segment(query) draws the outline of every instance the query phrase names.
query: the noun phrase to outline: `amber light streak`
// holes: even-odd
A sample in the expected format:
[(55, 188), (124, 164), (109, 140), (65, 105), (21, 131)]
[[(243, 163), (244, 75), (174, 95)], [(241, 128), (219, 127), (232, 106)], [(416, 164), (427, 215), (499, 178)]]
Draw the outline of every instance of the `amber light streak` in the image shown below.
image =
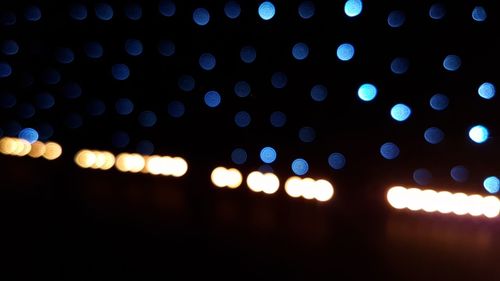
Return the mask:
[(317, 180), (310, 178), (300, 178), (295, 176), (288, 179), (285, 184), (285, 190), (290, 197), (297, 198), (302, 197), (309, 200), (315, 199), (319, 201), (324, 202), (329, 200), (333, 197), (334, 191), (332, 184), (328, 181), (323, 179)]
[(232, 189), (236, 188), (240, 186), (243, 180), (242, 175), (239, 170), (233, 168), (217, 167), (212, 171), (211, 176), (211, 180), (214, 185), (220, 188), (227, 187)]
[(500, 200), (494, 196), (483, 196), (475, 194), (469, 195), (462, 193), (451, 193), (447, 191), (436, 191), (429, 189), (423, 190), (416, 188), (407, 188), (400, 186), (396, 186), (389, 189), (387, 193), (387, 199), (390, 205), (396, 209), (408, 209), (412, 211), (439, 212), (445, 214), (465, 215), (478, 216), (484, 216), (490, 218), (494, 218), (498, 216), (500, 212)]
[(60, 157), (62, 153), (62, 149), (60, 145), (54, 142), (49, 142), (45, 143), (37, 141), (31, 144), (27, 141), (23, 139), (17, 138), (6, 137), (1, 139), (0, 140), (0, 153), (7, 155), (18, 156), (29, 156), (33, 158), (37, 158), (42, 157), (48, 160), (54, 160)]

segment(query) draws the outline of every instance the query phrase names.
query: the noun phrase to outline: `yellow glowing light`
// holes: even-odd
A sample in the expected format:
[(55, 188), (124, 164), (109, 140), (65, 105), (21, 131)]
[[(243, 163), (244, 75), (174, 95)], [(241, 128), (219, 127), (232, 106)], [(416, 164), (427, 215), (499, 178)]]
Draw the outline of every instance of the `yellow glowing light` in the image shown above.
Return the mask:
[(212, 183), (216, 186), (221, 188), (226, 186), (226, 181), (225, 177), (227, 172), (227, 169), (223, 167), (217, 167), (212, 171), (211, 176)]
[(493, 196), (488, 196), (483, 198), (482, 212), (486, 217), (491, 218), (497, 217), (500, 213), (500, 201), (497, 197)]
[(267, 194), (274, 194), (279, 188), (280, 183), (279, 179), (275, 174), (271, 173), (267, 173), (263, 175), (263, 184), (262, 191)]
[(482, 205), (484, 200), (482, 196), (475, 194), (476, 195), (472, 195), (468, 196), (468, 204), (469, 206), (468, 213), (473, 216), (479, 216), (483, 214)]
[(56, 143), (52, 142), (49, 142), (45, 144), (46, 150), (43, 156), (46, 159), (50, 160), (54, 160), (58, 158), (62, 155), (62, 149), (60, 145)]
[(234, 189), (240, 186), (243, 180), (242, 173), (241, 175), (240, 171), (234, 168), (232, 168), (227, 170), (226, 171), (226, 183), (227, 187)]
[(442, 192), (438, 192), (435, 198), (436, 203), (438, 212), (445, 214), (451, 213), (453, 209), (453, 205), (452, 200), (453, 196), (450, 192), (446, 191), (440, 191)]
[(162, 173), (162, 159), (160, 156), (156, 156), (156, 155), (148, 158), (146, 164), (146, 168), (149, 173), (154, 175), (158, 175)]
[(452, 212), (456, 214), (457, 215), (464, 215), (468, 213), (468, 198), (466, 194), (462, 193), (454, 193), (453, 196), (452, 202), (453, 202)]
[(128, 171), (128, 167), (126, 162), (127, 160), (128, 154), (124, 153), (122, 153), (118, 155), (116, 159), (115, 166), (118, 170), (122, 172), (126, 172)]
[(395, 208), (397, 209), (401, 209), (405, 208), (405, 201), (404, 197), (406, 194), (406, 188), (399, 186), (398, 186), (391, 188), (387, 193), (387, 199), (390, 205)]
[(315, 180), (311, 178), (305, 178), (301, 180), (302, 197), (309, 200), (315, 198), (316, 193)]
[(96, 157), (95, 153), (89, 150), (80, 150), (76, 155), (74, 159), (75, 163), (79, 166), (83, 168), (89, 168), (94, 165), (95, 161), (96, 161)]
[(423, 210), (427, 212), (433, 212), (437, 211), (438, 207), (437, 202), (438, 201), (434, 199), (437, 197), (437, 192), (433, 190), (428, 189), (421, 192), (420, 197), (421, 201), (422, 209)]
[(31, 150), (28, 155), (34, 158), (38, 158), (42, 156), (45, 152), (46, 151), (45, 144), (39, 141), (37, 141), (32, 144), (31, 145)]
[(184, 175), (187, 171), (188, 170), (188, 166), (187, 162), (182, 158), (180, 157), (176, 157), (172, 159), (174, 163), (174, 164), (172, 168), (172, 171), (169, 173), (175, 177), (180, 177)]
[(285, 183), (285, 190), (287, 194), (291, 197), (296, 198), (300, 197), (302, 194), (301, 178), (294, 176), (292, 177), (290, 177)]
[(100, 169), (104, 170), (108, 170), (112, 168), (114, 166), (115, 162), (115, 156), (110, 152), (104, 151), (106, 152), (102, 152), (102, 153), (104, 157), (104, 163), (101, 165)]
[(320, 201), (324, 202), (329, 200), (333, 197), (334, 191), (334, 189), (331, 183), (326, 180), (316, 180), (316, 191), (315, 198), (319, 201)]
[(28, 155), (31, 150), (31, 144), (27, 141), (23, 139), (18, 139), (16, 140), (17, 144), (16, 149), (13, 153), (13, 155), (20, 156), (24, 156)]
[(145, 166), (145, 159), (139, 154), (134, 153), (134, 154), (129, 155), (126, 159), (126, 164), (128, 167), (128, 171), (135, 173), (141, 172)]
[(92, 163), (91, 168), (95, 169), (99, 169), (104, 165), (106, 161), (105, 156), (102, 152), (98, 151), (92, 151), (92, 152), (95, 156), (95, 160), (93, 164)]
[(261, 192), (262, 190), (263, 185), (262, 182), (263, 175), (261, 172), (255, 171), (253, 172), (251, 172), (247, 177), (247, 185), (249, 189), (255, 192)]
[(18, 144), (13, 138), (2, 138), (4, 139), (0, 140), (0, 149), (1, 153), (8, 155), (14, 154), (12, 153), (15, 151), (16, 151)]

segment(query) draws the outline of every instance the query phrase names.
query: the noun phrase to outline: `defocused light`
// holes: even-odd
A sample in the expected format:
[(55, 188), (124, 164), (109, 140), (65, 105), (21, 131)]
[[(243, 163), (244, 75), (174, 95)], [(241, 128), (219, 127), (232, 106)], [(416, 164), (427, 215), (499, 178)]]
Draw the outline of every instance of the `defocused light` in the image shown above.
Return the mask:
[(480, 22), (485, 21), (487, 17), (487, 13), (485, 9), (481, 6), (475, 6), (472, 12), (472, 17), (474, 21)]
[(411, 110), (407, 105), (403, 104), (397, 104), (393, 106), (390, 113), (392, 118), (397, 121), (402, 122), (406, 120), (410, 117), (411, 113)]
[(174, 42), (173, 42), (169, 40), (161, 40), (158, 46), (158, 50), (161, 55), (164, 56), (169, 57), (175, 54), (176, 48)]
[(121, 115), (126, 115), (131, 114), (134, 108), (134, 105), (130, 99), (125, 98), (121, 98), (116, 101), (115, 106), (116, 112)]
[(2, 52), (6, 55), (13, 55), (17, 54), (19, 50), (19, 46), (16, 41), (12, 40), (5, 40), (2, 44), (1, 49), (2, 47)]
[(288, 81), (288, 79), (285, 73), (281, 72), (276, 72), (272, 75), (271, 80), (271, 82), (273, 87), (279, 89), (281, 89), (285, 87)]
[(113, 7), (106, 3), (97, 3), (95, 7), (95, 14), (97, 18), (104, 21), (108, 21), (112, 19), (114, 13), (112, 8)]
[(387, 142), (382, 145), (380, 149), (380, 153), (385, 159), (392, 160), (398, 157), (400, 153), (399, 147), (395, 144), (391, 142)]
[(348, 43), (343, 43), (345, 44), (342, 44), (338, 47), (336, 52), (338, 59), (344, 61), (348, 61), (352, 59), (354, 55), (355, 51), (354, 46)]
[(309, 200), (314, 199), (323, 202), (330, 200), (333, 197), (334, 191), (333, 187), (330, 182), (321, 179), (317, 181), (311, 178), (306, 178), (302, 179), (295, 176), (288, 179), (285, 184), (285, 190), (287, 194), (291, 197), (295, 198), (302, 197)]
[(250, 124), (251, 120), (251, 117), (249, 113), (245, 111), (241, 111), (235, 114), (234, 120), (237, 126), (240, 127), (246, 127)]
[(454, 180), (462, 183), (467, 181), (469, 176), (469, 172), (466, 167), (459, 165), (460, 166), (456, 166), (451, 169), (450, 174), (453, 179)]
[(429, 16), (433, 19), (437, 20), (441, 19), (445, 16), (446, 12), (446, 11), (444, 7), (441, 3), (436, 3), (431, 6), (429, 10)]
[(484, 82), (479, 86), (478, 91), (479, 96), (485, 99), (491, 99), (495, 96), (496, 92), (495, 86), (491, 83), (487, 82)]
[(304, 43), (297, 43), (293, 46), (292, 51), (292, 53), (293, 57), (297, 60), (303, 60), (308, 57), (309, 51), (309, 47)]
[(87, 104), (87, 111), (90, 116), (99, 116), (105, 113), (106, 107), (104, 102), (100, 100), (96, 99), (91, 99)]
[(147, 140), (142, 140), (138, 142), (136, 148), (137, 152), (141, 154), (142, 155), (149, 155), (153, 154), (154, 150), (154, 145), (151, 141)]
[(18, 113), (20, 117), (24, 119), (28, 119), (34, 116), (36, 111), (33, 105), (25, 103), (18, 105)]
[(140, 113), (138, 119), (141, 126), (146, 127), (152, 127), (156, 124), (157, 120), (157, 117), (155, 113), (151, 111), (144, 111)]
[(176, 6), (174, 2), (170, 0), (161, 0), (159, 4), (159, 10), (162, 15), (166, 17), (170, 17), (174, 15), (176, 11)]
[(264, 147), (260, 152), (260, 157), (263, 162), (269, 164), (275, 161), (277, 156), (276, 150), (271, 147)]
[(189, 75), (184, 75), (178, 78), (178, 85), (180, 89), (186, 92), (189, 92), (193, 90), (195, 86), (195, 81), (193, 77)]
[(179, 177), (184, 176), (188, 169), (188, 165), (187, 163), (183, 158), (179, 157), (174, 157), (173, 159), (175, 162), (171, 174), (175, 177)]
[(32, 5), (34, 6), (28, 6), (25, 10), (24, 15), (27, 21), (37, 21), (41, 19), (42, 15), (42, 13), (39, 7)]
[(409, 67), (409, 63), (408, 59), (399, 57), (394, 59), (393, 59), (390, 66), (391, 70), (394, 74), (403, 74), (407, 72)]
[(468, 214), (472, 216), (478, 216), (482, 215), (491, 218), (498, 216), (500, 212), (500, 200), (493, 196), (484, 197), (476, 194), (471, 195), (467, 195), (463, 193), (457, 193), (453, 194), (446, 191), (437, 192), (431, 189), (423, 190), (415, 188), (408, 189), (400, 186), (396, 186), (389, 189), (387, 193), (387, 200), (392, 207), (396, 209), (408, 209), (412, 211), (417, 211), (422, 210), (426, 212), (439, 212), (444, 214), (453, 213), (457, 215), (463, 215)]
[(346, 164), (346, 160), (344, 155), (340, 153), (333, 153), (329, 155), (328, 159), (328, 163), (331, 168), (335, 170), (339, 170), (343, 168), (344, 168), (345, 164)]
[(327, 89), (324, 85), (319, 84), (312, 86), (310, 93), (311, 97), (314, 101), (321, 102), (325, 100), (328, 94), (328, 90)]
[(142, 54), (143, 50), (143, 45), (141, 41), (136, 39), (128, 39), (125, 43), (125, 50), (129, 55), (134, 56), (138, 56)]
[(269, 1), (265, 1), (259, 5), (258, 12), (259, 16), (264, 20), (269, 20), (274, 17), (275, 13), (275, 9), (274, 5), (270, 2)]
[(456, 55), (449, 55), (447, 56), (446, 56), (443, 62), (443, 66), (446, 70), (451, 71), (455, 71), (459, 69), (461, 65), (461, 58)]
[(366, 101), (372, 101), (377, 95), (377, 89), (373, 84), (365, 83), (360, 86), (358, 90), (358, 96), (361, 100)]
[(447, 108), (449, 104), (449, 100), (448, 97), (442, 94), (436, 94), (432, 96), (430, 100), (430, 105), (434, 110), (441, 111)]
[(402, 11), (393, 11), (388, 15), (387, 22), (390, 27), (396, 28), (400, 27), (404, 24), (406, 17), (405, 18), (405, 13)]
[(42, 93), (37, 94), (35, 98), (37, 107), (41, 109), (49, 109), (53, 107), (55, 103), (55, 101), (54, 97), (50, 94), (46, 92), (42, 92)]
[(213, 108), (218, 107), (221, 102), (221, 97), (218, 92), (214, 91), (210, 91), (206, 93), (204, 97), (205, 104), (210, 107)]
[(286, 123), (287, 119), (285, 114), (283, 112), (277, 111), (275, 112), (273, 112), (270, 117), (270, 122), (273, 127), (283, 127)]
[(59, 48), (56, 52), (56, 59), (59, 63), (64, 64), (68, 64), (74, 61), (74, 53), (71, 49), (67, 48)]
[(95, 163), (97, 158), (95, 153), (89, 150), (80, 150), (75, 156), (74, 160), (77, 165), (83, 168), (88, 168), (92, 167)]
[(0, 93), (0, 107), (4, 108), (2, 109), (7, 109), (11, 108), (15, 106), (17, 102), (16, 96), (12, 94), (8, 93)]
[(247, 185), (252, 191), (257, 192), (263, 192), (267, 194), (274, 194), (279, 188), (280, 183), (278, 177), (272, 173), (263, 173), (255, 171), (248, 175), (247, 180)]
[(245, 163), (247, 159), (247, 154), (245, 150), (241, 148), (237, 148), (233, 150), (231, 154), (231, 160), (236, 164), (240, 165)]
[(298, 8), (298, 12), (299, 16), (303, 19), (309, 19), (314, 16), (315, 12), (315, 6), (313, 2), (311, 1), (305, 1), (301, 3)]
[(112, 144), (113, 146), (118, 148), (122, 148), (126, 147), (129, 143), (130, 139), (129, 135), (125, 132), (121, 131), (116, 131), (112, 136)]
[(483, 143), (487, 140), (489, 136), (489, 132), (487, 128), (481, 125), (476, 125), (469, 130), (469, 136), (471, 140), (478, 144)]
[(210, 20), (210, 16), (209, 11), (203, 8), (198, 8), (194, 10), (193, 15), (193, 20), (197, 25), (202, 26), (207, 25)]
[(229, 1), (225, 4), (224, 8), (224, 12), (227, 17), (231, 19), (235, 19), (238, 18), (241, 12), (241, 8), (238, 2), (234, 1)]
[(304, 127), (299, 130), (299, 138), (302, 142), (309, 143), (314, 141), (316, 137), (316, 133), (315, 130), (311, 127)]
[(170, 116), (174, 118), (179, 118), (183, 116), (185, 112), (185, 107), (183, 103), (179, 101), (171, 101), (168, 105), (168, 106), (167, 110)]
[(31, 149), (31, 144), (27, 141), (23, 139), (16, 139), (17, 145), (16, 144), (16, 149), (12, 154), (12, 155), (19, 156), (24, 156), (28, 155)]
[(80, 21), (86, 19), (88, 14), (87, 8), (83, 4), (75, 3), (70, 6), (70, 10), (69, 13), (72, 18)]
[(432, 179), (432, 175), (430, 171), (426, 169), (422, 168), (415, 170), (413, 174), (413, 178), (416, 183), (422, 186), (424, 186), (429, 185)]
[(30, 128), (26, 128), (22, 130), (19, 133), (18, 137), (27, 141), (31, 144), (38, 140), (39, 134), (38, 136), (38, 132), (34, 129)]
[(31, 144), (31, 149), (29, 153), (29, 156), (34, 158), (38, 158), (43, 156), (44, 155), (46, 150), (45, 145), (45, 144), (39, 141), (37, 141)]
[(112, 68), (112, 73), (113, 77), (117, 80), (125, 80), (129, 77), (130, 73), (130, 71), (127, 65), (123, 64), (114, 64)]
[(136, 20), (134, 21), (141, 19), (142, 15), (142, 9), (140, 5), (136, 3), (127, 3), (125, 6), (125, 11), (124, 11), (127, 18), (131, 20)]
[(424, 137), (427, 142), (431, 144), (437, 144), (443, 141), (444, 137), (444, 132), (440, 129), (435, 127), (431, 127), (427, 129), (424, 134)]
[(294, 173), (295, 174), (299, 176), (305, 175), (308, 171), (309, 170), (309, 166), (306, 160), (299, 158), (293, 161), (291, 165), (292, 170)]
[(48, 68), (41, 74), (43, 82), (49, 85), (55, 85), (59, 83), (61, 79), (61, 75), (60, 72), (55, 69), (51, 68)]
[(199, 58), (199, 64), (202, 69), (209, 71), (215, 68), (216, 64), (216, 60), (215, 56), (209, 53), (203, 53)]
[(8, 77), (12, 74), (12, 70), (11, 66), (8, 63), (4, 62), (0, 62), (0, 78), (4, 78)]
[(104, 50), (102, 46), (99, 42), (87, 42), (89, 43), (85, 44), (84, 49), (85, 54), (90, 58), (95, 59), (101, 58), (103, 56)]
[(242, 61), (248, 64), (254, 62), (256, 58), (256, 51), (254, 47), (250, 46), (244, 46), (243, 48), (242, 46), (240, 53), (240, 57)]
[(500, 189), (500, 182), (499, 178), (494, 176), (489, 176), (491, 177), (488, 177), (484, 180), (483, 185), (486, 191), (493, 194), (498, 192)]
[(347, 0), (344, 6), (344, 11), (347, 16), (352, 17), (358, 16), (362, 11), (363, 5), (362, 1), (360, 0)]
[(10, 11), (5, 11), (4, 9), (0, 15), (1, 16), (0, 21), (1, 22), (3, 26), (11, 26), (15, 24), (16, 24), (17, 20), (16, 14), (14, 12)]
[(217, 167), (212, 171), (211, 176), (212, 183), (216, 186), (221, 188), (224, 187), (228, 187), (233, 189), (238, 187), (242, 184), (243, 178), (241, 174), (237, 169), (233, 168), (227, 169), (224, 167)]
[(120, 153), (116, 158), (115, 166), (119, 171), (124, 172), (129, 172), (136, 173), (140, 172), (145, 168), (146, 164), (144, 157), (138, 154), (136, 154)]
[(43, 155), (43, 157), (49, 160), (54, 160), (60, 157), (62, 153), (62, 149), (60, 145), (54, 142), (47, 142), (45, 145), (45, 152)]
[(235, 84), (234, 89), (235, 94), (239, 97), (246, 97), (250, 94), (251, 90), (250, 85), (245, 81), (240, 81)]

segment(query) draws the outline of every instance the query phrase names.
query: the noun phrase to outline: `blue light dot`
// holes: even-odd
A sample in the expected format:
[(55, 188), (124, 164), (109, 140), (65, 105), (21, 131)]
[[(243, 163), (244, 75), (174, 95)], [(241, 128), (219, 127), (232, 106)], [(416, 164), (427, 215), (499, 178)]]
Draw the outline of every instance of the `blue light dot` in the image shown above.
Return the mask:
[(197, 25), (201, 26), (205, 26), (210, 20), (210, 16), (209, 11), (203, 8), (198, 8), (194, 10), (193, 15), (193, 20)]
[(0, 62), (0, 78), (4, 78), (9, 77), (12, 73), (12, 68), (9, 64), (4, 62)]
[(138, 56), (142, 54), (143, 50), (143, 45), (141, 41), (136, 39), (128, 39), (125, 43), (125, 49), (128, 54), (132, 56)]
[(452, 168), (450, 174), (453, 180), (457, 181), (455, 182), (460, 182), (462, 183), (467, 181), (469, 177), (469, 172), (467, 168), (463, 166), (459, 165)]
[(247, 153), (244, 149), (240, 148), (237, 148), (233, 150), (231, 154), (231, 159), (233, 162), (234, 163), (239, 165), (244, 164), (247, 160)]
[(235, 19), (239, 17), (241, 12), (241, 8), (238, 2), (234, 1), (229, 1), (225, 4), (224, 8), (224, 12), (227, 17), (231, 19)]
[(42, 15), (42, 13), (39, 7), (35, 6), (30, 6), (26, 8), (25, 11), (24, 15), (26, 20), (31, 21), (37, 21), (41, 19)]
[(235, 114), (234, 120), (237, 126), (240, 127), (246, 127), (250, 124), (251, 120), (251, 117), (249, 113), (245, 111), (241, 111)]
[(408, 59), (399, 57), (394, 59), (393, 59), (390, 66), (391, 70), (394, 74), (403, 74), (407, 72), (409, 67), (409, 63)]
[(69, 10), (69, 13), (72, 19), (80, 21), (87, 19), (88, 13), (87, 9), (85, 5), (78, 3), (74, 3), (76, 4), (72, 4)]
[(84, 49), (85, 54), (90, 58), (95, 59), (101, 58), (103, 55), (104, 50), (102, 46), (99, 42), (89, 42), (85, 44)]
[(443, 131), (440, 129), (436, 127), (429, 127), (424, 133), (424, 137), (427, 142), (431, 144), (437, 144), (443, 141), (445, 135)]
[(247, 97), (250, 93), (251, 92), (251, 88), (247, 81), (240, 81), (236, 83), (234, 87), (234, 91), (237, 96), (243, 98), (243, 97)]
[(155, 113), (151, 111), (144, 111), (140, 113), (138, 119), (141, 126), (146, 127), (152, 127), (156, 124), (157, 120), (157, 117)]
[(200, 55), (199, 60), (199, 64), (202, 69), (209, 71), (215, 68), (216, 64), (216, 60), (215, 56), (209, 53), (204, 53)]
[(484, 82), (479, 86), (478, 91), (479, 96), (485, 99), (491, 99), (495, 96), (496, 92), (495, 86), (491, 83), (487, 82)]
[(0, 12), (0, 17), (1, 15), (0, 21), (3, 26), (11, 26), (16, 24), (17, 20), (16, 14), (14, 12), (10, 11), (4, 11)]
[(398, 157), (400, 153), (400, 151), (399, 147), (395, 144), (391, 142), (386, 142), (388, 143), (384, 143), (380, 148), (380, 153), (382, 156), (384, 158), (388, 160), (392, 160)]
[(98, 99), (92, 99), (87, 103), (87, 107), (86, 109), (89, 115), (92, 116), (99, 116), (104, 114), (106, 109), (104, 102)]
[(66, 126), (71, 129), (75, 129), (80, 128), (83, 124), (83, 119), (80, 114), (75, 113), (71, 113), (66, 117), (65, 122)]
[(53, 136), (54, 132), (54, 130), (52, 126), (50, 124), (46, 123), (43, 123), (38, 126), (39, 138), (41, 141), (45, 141), (49, 139)]
[(347, 0), (344, 6), (344, 11), (347, 16), (352, 17), (358, 16), (362, 11), (363, 5), (362, 1), (360, 0)]
[(178, 85), (180, 89), (186, 92), (188, 92), (192, 91), (195, 87), (195, 81), (193, 77), (189, 75), (184, 75), (178, 78)]
[(303, 142), (308, 143), (313, 142), (316, 137), (316, 133), (314, 129), (311, 127), (304, 127), (299, 130), (299, 139)]
[(168, 40), (161, 40), (158, 46), (158, 50), (161, 55), (164, 56), (168, 57), (174, 55), (176, 50), (175, 44), (172, 41)]
[(307, 57), (309, 53), (309, 49), (307, 45), (304, 43), (297, 43), (293, 46), (292, 51), (292, 53), (293, 57), (297, 60), (303, 60)]
[(500, 182), (499, 178), (494, 176), (489, 176), (491, 177), (488, 177), (484, 180), (483, 185), (486, 191), (492, 194), (498, 193), (500, 189)]
[(275, 13), (275, 7), (271, 2), (267, 1), (265, 1), (259, 5), (258, 12), (259, 16), (264, 20), (269, 20), (274, 17)]
[(283, 127), (286, 123), (287, 119), (286, 115), (282, 112), (278, 111), (276, 111), (272, 113), (270, 117), (270, 122), (273, 127), (277, 127), (278, 128)]
[(305, 1), (301, 3), (298, 8), (298, 12), (299, 16), (303, 19), (309, 19), (314, 16), (315, 12), (315, 6), (313, 2), (311, 1)]
[(8, 109), (13, 107), (16, 105), (17, 101), (16, 96), (12, 94), (8, 93), (1, 93), (0, 96), (0, 107), (4, 109)]
[(147, 140), (142, 140), (137, 143), (136, 150), (139, 154), (144, 155), (150, 155), (154, 153), (154, 149), (155, 149), (154, 145), (151, 141)]
[(67, 48), (59, 48), (56, 52), (56, 59), (59, 63), (64, 64), (68, 64), (73, 62), (74, 60), (74, 53), (71, 49)]
[(112, 68), (112, 74), (115, 79), (118, 80), (122, 81), (127, 79), (129, 77), (130, 73), (128, 66), (124, 64), (114, 64)]
[(299, 158), (297, 159), (296, 159), (292, 162), (291, 166), (293, 173), (299, 176), (305, 175), (308, 171), (309, 170), (309, 166), (306, 160)]
[(352, 44), (347, 43), (343, 43), (345, 44), (342, 44), (338, 47), (336, 52), (338, 59), (344, 61), (348, 61), (352, 59), (354, 55), (355, 51), (355, 49)]
[(52, 68), (48, 68), (50, 69), (45, 70), (41, 75), (42, 80), (47, 84), (51, 85), (55, 85), (59, 83), (61, 79), (61, 74), (56, 70)]
[(124, 148), (129, 145), (130, 139), (129, 135), (125, 132), (121, 131), (116, 131), (112, 136), (112, 145), (117, 148)]
[(328, 158), (328, 163), (331, 168), (335, 170), (340, 170), (344, 168), (346, 164), (346, 159), (344, 155), (340, 153), (336, 152), (331, 154), (330, 154)]
[(402, 11), (391, 11), (393, 12), (389, 13), (387, 20), (388, 25), (393, 28), (397, 28), (402, 26), (404, 23), (406, 19), (405, 13)]
[(142, 8), (139, 4), (135, 3), (128, 3), (125, 7), (125, 15), (128, 19), (136, 21), (142, 18)]
[(64, 96), (68, 99), (75, 99), (80, 97), (82, 93), (82, 89), (81, 89), (80, 85), (74, 82), (69, 82), (64, 86), (63, 91)]
[(442, 94), (436, 94), (432, 96), (430, 100), (430, 106), (435, 110), (440, 111), (444, 110), (448, 107), (449, 103), (449, 100), (447, 96)]
[(97, 3), (95, 7), (95, 14), (97, 18), (104, 21), (108, 21), (111, 20), (114, 14), (112, 6), (106, 3)]
[(413, 178), (416, 183), (422, 186), (426, 186), (430, 184), (432, 179), (432, 174), (429, 170), (422, 168), (415, 170), (413, 174)]
[(476, 125), (469, 130), (469, 136), (471, 140), (478, 144), (483, 143), (487, 140), (489, 136), (489, 132), (487, 128), (481, 125)]
[(168, 105), (168, 106), (167, 110), (170, 116), (174, 118), (179, 118), (183, 116), (185, 112), (185, 107), (183, 103), (179, 101), (171, 101)]
[(368, 83), (364, 83), (366, 84), (362, 84), (358, 89), (358, 97), (363, 101), (364, 101), (368, 102), (374, 100), (377, 95), (377, 89), (375, 85)]
[(255, 61), (256, 57), (256, 51), (254, 47), (250, 46), (243, 46), (240, 52), (240, 57), (243, 62), (249, 64)]
[(459, 69), (461, 65), (461, 58), (456, 55), (449, 55), (447, 56), (446, 56), (443, 62), (443, 66), (446, 70), (451, 71), (455, 71)]
[(162, 15), (166, 17), (171, 17), (175, 14), (176, 10), (176, 6), (174, 2), (170, 0), (161, 0), (159, 4), (159, 10)]
[(445, 6), (440, 3), (436, 3), (431, 6), (429, 10), (429, 16), (433, 19), (437, 20), (441, 19), (445, 16), (446, 12)]
[(328, 92), (327, 88), (323, 85), (319, 84), (312, 86), (310, 93), (311, 97), (314, 101), (320, 102), (324, 101), (327, 97), (328, 96)]
[(472, 17), (474, 21), (481, 22), (485, 21), (487, 18), (487, 13), (485, 9), (481, 6), (475, 6), (472, 12)]
[(41, 109), (49, 109), (53, 107), (55, 103), (55, 99), (54, 98), (51, 94), (44, 92), (36, 95), (35, 99), (37, 107)]
[(6, 55), (15, 55), (17, 54), (19, 50), (19, 46), (16, 41), (12, 40), (5, 40), (2, 44), (2, 52)]
[(204, 99), (206, 105), (212, 108), (214, 108), (220, 105), (221, 101), (221, 97), (219, 93), (215, 91), (210, 91), (205, 94)]
[(260, 152), (260, 157), (263, 162), (269, 164), (275, 161), (277, 157), (277, 154), (274, 148), (270, 147), (264, 147)]
[(24, 129), (23, 129), (19, 132), (18, 137), (27, 141), (32, 144), (38, 140), (39, 136), (38, 132), (35, 129), (31, 128), (26, 128)]
[(125, 98), (121, 98), (117, 100), (115, 104), (115, 108), (116, 112), (120, 115), (129, 115), (134, 110), (134, 106), (133, 102), (129, 99)]
[(30, 104), (24, 103), (25, 104), (20, 104), (18, 107), (18, 113), (19, 117), (24, 119), (28, 119), (34, 116), (36, 112), (35, 108), (34, 106)]
[(411, 110), (407, 105), (403, 104), (397, 104), (393, 106), (390, 113), (392, 118), (397, 121), (402, 122), (406, 120), (410, 117), (411, 113)]
[(276, 72), (272, 75), (271, 79), (271, 83), (274, 88), (281, 89), (285, 87), (288, 81), (288, 79), (285, 73), (281, 72)]

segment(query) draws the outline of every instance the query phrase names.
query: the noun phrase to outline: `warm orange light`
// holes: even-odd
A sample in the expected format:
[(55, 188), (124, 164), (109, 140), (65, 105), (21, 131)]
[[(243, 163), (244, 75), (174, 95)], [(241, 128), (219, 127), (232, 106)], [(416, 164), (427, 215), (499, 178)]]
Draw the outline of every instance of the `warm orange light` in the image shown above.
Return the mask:
[(54, 142), (49, 142), (45, 144), (46, 151), (45, 152), (43, 155), (44, 158), (50, 160), (54, 160), (58, 158), (62, 155), (62, 149), (60, 145)]
[(334, 193), (334, 189), (332, 185), (329, 181), (323, 179), (317, 180), (310, 178), (301, 178), (294, 176), (288, 179), (285, 184), (285, 190), (289, 196), (295, 198), (302, 197), (309, 200), (315, 199), (321, 202), (325, 202), (329, 200), (333, 197)]
[(45, 151), (46, 151), (45, 144), (39, 141), (37, 141), (32, 144), (31, 145), (31, 150), (28, 155), (34, 158), (38, 158), (44, 155)]
[(211, 180), (214, 185), (221, 188), (224, 187), (232, 188), (232, 189), (236, 188), (240, 186), (242, 182), (242, 176), (238, 169), (232, 168), (228, 169), (224, 167), (217, 167), (212, 171), (211, 176)]

